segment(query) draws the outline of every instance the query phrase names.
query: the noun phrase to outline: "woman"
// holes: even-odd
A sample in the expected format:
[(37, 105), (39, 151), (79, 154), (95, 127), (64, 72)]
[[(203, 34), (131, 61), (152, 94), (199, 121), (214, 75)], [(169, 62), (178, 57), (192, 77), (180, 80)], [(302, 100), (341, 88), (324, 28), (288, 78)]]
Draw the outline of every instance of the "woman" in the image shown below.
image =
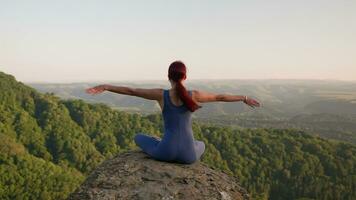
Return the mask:
[(246, 96), (237, 95), (217, 94), (195, 90), (187, 91), (183, 83), (186, 78), (186, 67), (182, 61), (175, 61), (169, 66), (168, 77), (171, 84), (171, 89), (167, 90), (163, 89), (149, 89), (135, 88), (107, 85), (101, 85), (85, 90), (91, 94), (96, 94), (107, 91), (128, 95), (140, 97), (151, 100), (156, 100), (159, 104), (162, 111), (164, 123), (164, 135), (162, 140), (140, 133), (135, 136), (134, 141), (143, 151), (152, 157), (157, 160), (190, 164), (200, 159), (205, 149), (205, 144), (201, 141), (194, 140), (192, 129), (191, 114), (202, 106), (197, 105), (200, 103), (215, 102), (219, 101), (228, 102), (242, 101), (246, 104), (252, 107), (257, 107), (261, 104), (255, 100)]

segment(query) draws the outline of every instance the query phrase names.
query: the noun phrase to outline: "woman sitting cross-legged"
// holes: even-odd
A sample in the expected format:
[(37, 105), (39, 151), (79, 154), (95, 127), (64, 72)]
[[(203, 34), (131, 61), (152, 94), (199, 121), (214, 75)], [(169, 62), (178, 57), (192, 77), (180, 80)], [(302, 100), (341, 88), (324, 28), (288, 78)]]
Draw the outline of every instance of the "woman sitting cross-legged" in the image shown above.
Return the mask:
[(217, 102), (217, 101), (228, 102), (232, 102), (241, 101), (252, 107), (256, 107), (260, 106), (259, 102), (246, 96), (238, 95), (217, 94), (196, 90), (187, 90), (183, 83), (186, 78), (186, 67), (182, 61), (175, 61), (169, 66), (168, 77), (172, 87), (168, 90), (158, 88), (150, 89), (135, 88), (107, 85), (101, 85), (85, 90), (91, 94), (97, 94), (104, 91), (108, 91), (126, 95), (136, 96), (151, 100), (156, 100), (159, 104), (161, 108), (164, 122), (164, 134), (162, 140), (156, 138), (139, 132), (134, 139), (136, 144), (146, 153), (157, 160), (190, 164), (200, 159), (205, 149), (205, 145), (202, 141), (198, 141), (194, 139), (192, 128), (192, 113), (201, 107), (198, 103)]

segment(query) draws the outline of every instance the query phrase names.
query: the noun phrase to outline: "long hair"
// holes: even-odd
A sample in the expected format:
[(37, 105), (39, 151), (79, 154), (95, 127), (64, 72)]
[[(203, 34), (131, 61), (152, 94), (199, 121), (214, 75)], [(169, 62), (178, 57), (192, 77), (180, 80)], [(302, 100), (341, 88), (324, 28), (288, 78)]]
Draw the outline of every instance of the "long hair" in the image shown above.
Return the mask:
[(169, 67), (168, 74), (169, 79), (174, 81), (175, 83), (176, 81), (176, 91), (179, 97), (190, 111), (193, 112), (199, 108), (202, 108), (197, 103), (193, 101), (193, 99), (189, 96), (188, 92), (182, 83), (183, 82), (181, 81), (186, 79), (186, 67), (184, 63), (180, 61), (176, 61), (172, 63), (171, 63)]

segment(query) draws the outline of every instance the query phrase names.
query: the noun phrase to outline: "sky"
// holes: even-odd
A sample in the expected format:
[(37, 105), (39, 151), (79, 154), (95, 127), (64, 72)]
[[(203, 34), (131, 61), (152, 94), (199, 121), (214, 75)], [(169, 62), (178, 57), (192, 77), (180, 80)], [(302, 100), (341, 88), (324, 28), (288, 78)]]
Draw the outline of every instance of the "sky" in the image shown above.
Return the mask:
[(188, 68), (188, 79), (316, 79), (356, 80), (356, 0), (283, 0), (259, 1), (253, 0), (211, 1), (189, 0), (115, 1), (103, 0), (99, 1), (83, 0), (40, 1), (0, 0), (0, 71), (13, 75), (18, 80), (24, 82), (68, 82), (140, 80), (167, 80), (168, 65), (175, 60), (182, 60)]

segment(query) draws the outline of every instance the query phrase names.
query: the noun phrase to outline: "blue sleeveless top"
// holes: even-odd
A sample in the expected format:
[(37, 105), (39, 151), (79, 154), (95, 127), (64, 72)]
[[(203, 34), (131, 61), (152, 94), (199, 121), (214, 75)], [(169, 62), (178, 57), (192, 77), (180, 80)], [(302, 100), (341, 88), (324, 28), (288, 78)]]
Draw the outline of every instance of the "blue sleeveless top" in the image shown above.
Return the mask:
[[(173, 160), (182, 162), (186, 163), (189, 162), (193, 162), (201, 157), (197, 155), (194, 148), (195, 142), (192, 129), (192, 112), (183, 104), (179, 106), (174, 105), (171, 100), (169, 94), (169, 90), (164, 90), (164, 104), (162, 113), (164, 122), (164, 135), (161, 142), (158, 146), (158, 149), (164, 150), (164, 154), (167, 156), (166, 160)], [(189, 95), (191, 96), (191, 91), (188, 91)]]

